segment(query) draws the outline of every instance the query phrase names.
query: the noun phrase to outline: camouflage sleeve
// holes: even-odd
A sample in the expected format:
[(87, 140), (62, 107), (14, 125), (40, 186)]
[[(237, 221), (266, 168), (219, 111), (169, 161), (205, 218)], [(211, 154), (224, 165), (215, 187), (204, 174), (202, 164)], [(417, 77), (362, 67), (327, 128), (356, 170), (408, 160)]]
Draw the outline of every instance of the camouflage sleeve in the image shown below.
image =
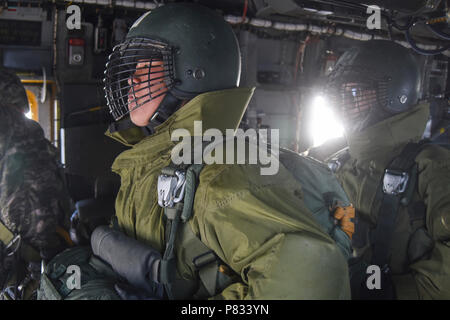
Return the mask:
[(2, 160), (7, 149), (10, 143), (10, 140), (12, 132), (9, 128), (8, 123), (10, 123), (10, 111), (0, 104), (0, 161)]
[(65, 205), (68, 201), (56, 156), (56, 150), (44, 137), (42, 128), (35, 122), (27, 119), (20, 113), (10, 114), (7, 129), (2, 128), (0, 138), (0, 150), (2, 150), (0, 161), (0, 217), (2, 221), (11, 231), (20, 233), (25, 241), (40, 251), (45, 256), (47, 252), (57, 251), (61, 243), (56, 231), (56, 226), (68, 227), (68, 213)]

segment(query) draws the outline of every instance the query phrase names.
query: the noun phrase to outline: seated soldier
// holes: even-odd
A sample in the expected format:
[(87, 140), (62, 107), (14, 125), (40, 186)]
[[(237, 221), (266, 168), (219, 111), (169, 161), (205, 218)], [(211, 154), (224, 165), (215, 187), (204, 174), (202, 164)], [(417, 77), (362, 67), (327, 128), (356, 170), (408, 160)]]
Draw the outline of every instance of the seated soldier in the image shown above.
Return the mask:
[[(419, 100), (420, 86), (422, 77), (419, 64), (409, 50), (392, 41), (373, 40), (347, 50), (337, 62), (328, 82), (328, 92), (344, 121), (348, 148), (335, 155), (333, 163), (337, 176), (356, 208), (356, 220), (353, 244), (357, 257), (351, 265), (352, 297), (356, 299), (450, 299), (450, 150), (444, 146), (421, 140), (425, 130), (430, 111), (428, 102)], [(378, 267), (379, 284), (374, 288), (367, 287), (369, 265)]]
[(38, 123), (29, 119), (24, 115), (30, 110), (25, 90), (16, 74), (9, 70), (1, 68), (0, 73), (0, 232), (0, 283), (3, 299), (32, 299), (40, 272), (41, 259), (50, 259), (56, 254), (65, 248), (70, 240), (67, 231), (69, 221), (70, 205), (70, 199), (65, 190), (62, 174), (57, 157), (57, 150), (44, 136), (44, 132)]

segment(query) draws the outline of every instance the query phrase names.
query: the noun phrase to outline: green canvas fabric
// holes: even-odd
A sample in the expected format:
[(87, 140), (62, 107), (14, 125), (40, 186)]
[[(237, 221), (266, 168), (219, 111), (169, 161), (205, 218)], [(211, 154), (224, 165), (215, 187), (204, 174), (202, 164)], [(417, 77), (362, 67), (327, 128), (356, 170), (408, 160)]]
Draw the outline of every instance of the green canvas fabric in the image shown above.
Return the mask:
[[(390, 250), (390, 263), (398, 298), (443, 299), (450, 299), (450, 150), (437, 145), (432, 145), (426, 147), (416, 158), (418, 172), (416, 189), (413, 195), (412, 204), (423, 202), (426, 208), (426, 220), (423, 224), (419, 221), (411, 222), (408, 207), (400, 206)], [(355, 204), (356, 214), (376, 224), (380, 203), (376, 201), (375, 195), (387, 166), (394, 157), (398, 156), (405, 145), (409, 142), (416, 142), (420, 140), (424, 131), (429, 114), (429, 105), (423, 102), (408, 112), (399, 114), (383, 121), (363, 131), (348, 137), (350, 157), (336, 173), (350, 199)], [(370, 261), (370, 249), (365, 248), (355, 248), (359, 255), (366, 256)], [(428, 252), (417, 252), (417, 250), (425, 250), (420, 244), (430, 247)], [(419, 254), (424, 256), (417, 260)], [(431, 245), (426, 243), (431, 239)]]
[[(270, 176), (260, 175), (260, 165), (240, 164), (211, 164), (202, 169), (194, 203), (193, 216), (188, 223), (196, 236), (219, 256), (242, 280), (227, 287), (219, 295), (210, 298), (225, 299), (348, 299), (350, 294), (347, 262), (342, 252), (331, 237), (321, 227), (305, 204), (302, 187), (288, 169), (281, 165), (278, 173)], [(205, 93), (197, 96), (175, 113), (163, 124), (156, 128), (156, 133), (137, 142), (126, 142), (134, 147), (120, 154), (113, 163), (112, 169), (121, 176), (121, 187), (116, 200), (116, 213), (119, 227), (128, 235), (158, 250), (163, 253), (165, 243), (164, 238), (165, 226), (163, 210), (157, 203), (157, 180), (162, 168), (170, 164), (170, 152), (175, 145), (170, 138), (174, 129), (184, 128), (193, 133), (193, 121), (203, 120), (203, 129), (216, 128), (225, 133), (225, 129), (236, 129), (252, 95), (253, 89), (239, 88)], [(182, 275), (189, 274), (182, 260), (184, 248), (177, 248), (178, 270)], [(120, 133), (106, 133), (110, 136), (119, 137)]]

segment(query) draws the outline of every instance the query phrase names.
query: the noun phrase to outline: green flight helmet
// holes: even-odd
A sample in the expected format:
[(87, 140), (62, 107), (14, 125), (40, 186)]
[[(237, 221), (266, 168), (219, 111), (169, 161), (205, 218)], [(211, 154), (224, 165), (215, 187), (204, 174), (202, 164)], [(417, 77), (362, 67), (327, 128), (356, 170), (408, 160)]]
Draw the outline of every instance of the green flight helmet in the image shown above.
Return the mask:
[(372, 40), (351, 48), (340, 57), (328, 78), (327, 93), (335, 104), (345, 125), (347, 132), (354, 132), (362, 130), (396, 114), (407, 111), (417, 104), (420, 97), (421, 83), (421, 68), (415, 57), (410, 50), (397, 43), (387, 40)]
[[(164, 5), (146, 13), (137, 20), (130, 29), (124, 42), (114, 48), (106, 67), (104, 80), (106, 97), (110, 111), (115, 120), (119, 120), (131, 111), (160, 96), (166, 94), (150, 121), (154, 127), (160, 124), (179, 108), (181, 101), (191, 99), (197, 95), (206, 92), (237, 87), (240, 79), (241, 63), (239, 45), (232, 29), (222, 16), (211, 10), (200, 5), (181, 3)], [(147, 86), (137, 88), (131, 80), (137, 71), (145, 73)]]

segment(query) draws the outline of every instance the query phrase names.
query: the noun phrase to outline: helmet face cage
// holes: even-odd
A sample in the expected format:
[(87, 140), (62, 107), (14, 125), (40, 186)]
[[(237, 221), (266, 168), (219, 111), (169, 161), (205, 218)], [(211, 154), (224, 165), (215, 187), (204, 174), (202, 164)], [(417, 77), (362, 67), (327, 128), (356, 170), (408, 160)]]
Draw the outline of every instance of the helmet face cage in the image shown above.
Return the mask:
[(169, 91), (174, 86), (174, 66), (173, 62), (172, 47), (162, 42), (150, 39), (142, 38), (134, 38), (126, 40), (122, 43), (115, 46), (110, 56), (106, 65), (104, 84), (105, 96), (110, 112), (115, 120), (119, 120), (132, 111), (138, 108)]
[(345, 66), (339, 65), (330, 75), (327, 85), (327, 94), (335, 104), (344, 122), (351, 126), (366, 119), (374, 108), (380, 109), (388, 105), (388, 94), (387, 89), (388, 79), (376, 75), (373, 70), (366, 67), (352, 66)]

